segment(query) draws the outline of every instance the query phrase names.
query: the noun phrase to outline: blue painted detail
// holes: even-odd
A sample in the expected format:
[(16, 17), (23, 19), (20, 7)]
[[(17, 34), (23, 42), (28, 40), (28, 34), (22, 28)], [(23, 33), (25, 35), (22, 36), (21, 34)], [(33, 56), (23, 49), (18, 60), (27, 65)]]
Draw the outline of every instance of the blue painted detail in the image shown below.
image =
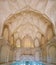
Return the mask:
[(17, 61), (15, 62), (14, 62), (10, 65), (45, 65), (41, 62), (33, 61)]

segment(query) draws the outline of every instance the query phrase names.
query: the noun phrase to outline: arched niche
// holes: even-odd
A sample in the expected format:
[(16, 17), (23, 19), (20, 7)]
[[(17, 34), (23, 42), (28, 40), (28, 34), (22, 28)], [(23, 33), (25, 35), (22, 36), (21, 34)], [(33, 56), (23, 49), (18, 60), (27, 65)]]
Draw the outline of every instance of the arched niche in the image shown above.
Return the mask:
[(46, 37), (43, 35), (41, 35), (41, 42), (40, 40), (41, 45), (44, 45), (47, 41)]
[(41, 40), (41, 36), (44, 35), (40, 32), (37, 32), (36, 36), (38, 39), (40, 43)]
[(17, 40), (16, 38), (15, 44), (17, 48), (20, 48), (21, 46), (21, 39), (19, 37)]
[(48, 56), (47, 54), (48, 58), (48, 61), (53, 63), (56, 62), (56, 47), (52, 45), (52, 46), (49, 47), (48, 52)]
[(14, 35), (11, 35), (9, 41), (10, 45), (13, 45), (15, 43), (14, 40)]
[(38, 38), (36, 37), (34, 41), (34, 43), (35, 47), (39, 47), (40, 46), (40, 42)]
[(46, 36), (47, 40), (51, 40), (55, 34), (54, 35), (53, 31), (54, 33), (53, 26), (49, 26), (47, 27)]
[(22, 47), (27, 48), (34, 48), (34, 44), (32, 38), (29, 36), (27, 35), (23, 38), (22, 43)]
[(4, 25), (2, 33), (2, 35), (4, 38), (4, 39), (8, 41), (9, 39), (9, 29), (7, 25)]

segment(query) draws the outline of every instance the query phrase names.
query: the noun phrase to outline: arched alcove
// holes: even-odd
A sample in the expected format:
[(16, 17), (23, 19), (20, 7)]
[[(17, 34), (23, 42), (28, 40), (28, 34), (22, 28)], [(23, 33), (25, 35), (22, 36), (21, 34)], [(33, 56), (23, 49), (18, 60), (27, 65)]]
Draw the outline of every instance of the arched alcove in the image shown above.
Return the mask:
[(50, 46), (48, 52), (49, 62), (55, 62), (56, 56), (56, 47), (54, 46)]
[(40, 46), (40, 42), (38, 38), (35, 38), (34, 43), (35, 47), (39, 47)]
[(9, 30), (8, 26), (4, 26), (3, 29), (2, 36), (3, 36), (5, 40), (9, 41)]
[(34, 48), (34, 44), (32, 38), (29, 36), (27, 35), (23, 38), (22, 43), (22, 47), (27, 48)]
[(47, 29), (46, 33), (46, 37), (49, 41), (50, 40), (52, 39), (54, 35), (53, 32), (54, 32), (52, 28), (54, 27), (52, 26), (48, 26)]
[(21, 48), (21, 40), (18, 38), (15, 43), (16, 47)]

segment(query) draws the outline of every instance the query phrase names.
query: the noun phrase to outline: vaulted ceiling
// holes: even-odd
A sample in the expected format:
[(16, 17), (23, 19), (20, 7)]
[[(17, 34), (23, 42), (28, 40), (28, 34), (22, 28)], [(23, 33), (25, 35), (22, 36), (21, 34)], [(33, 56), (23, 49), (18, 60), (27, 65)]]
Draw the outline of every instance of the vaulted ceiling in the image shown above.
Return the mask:
[(9, 16), (13, 15), (11, 14), (15, 14), (15, 13), (20, 11), (25, 8), (29, 7), (36, 11), (38, 11), (42, 13), (43, 15), (46, 14), (49, 18), (53, 24), (54, 25), (54, 29), (56, 32), (55, 28), (56, 30), (56, 0), (35, 0), (37, 1), (33, 0), (0, 0), (0, 36), (2, 32), (3, 25), (6, 19), (10, 17)]
[[(56, 11), (55, 13), (56, 9), (56, 1), (54, 0), (35, 0), (37, 1), (33, 0), (0, 0), (0, 15), (1, 13), (0, 18), (0, 36), (2, 36), (2, 35), (6, 37), (4, 38), (8, 40), (8, 38), (11, 38), (9, 40), (12, 44), (12, 41), (11, 41), (14, 37), (15, 41), (18, 39), (24, 39), (26, 36), (28, 40), (29, 41), (28, 37), (33, 39), (32, 40), (32, 41), (38, 39), (36, 40), (40, 42), (38, 43), (42, 42), (40, 43), (47, 43), (45, 42), (51, 39), (55, 36), (56, 32), (56, 17), (55, 19), (56, 15)], [(8, 36), (9, 34), (9, 37)]]

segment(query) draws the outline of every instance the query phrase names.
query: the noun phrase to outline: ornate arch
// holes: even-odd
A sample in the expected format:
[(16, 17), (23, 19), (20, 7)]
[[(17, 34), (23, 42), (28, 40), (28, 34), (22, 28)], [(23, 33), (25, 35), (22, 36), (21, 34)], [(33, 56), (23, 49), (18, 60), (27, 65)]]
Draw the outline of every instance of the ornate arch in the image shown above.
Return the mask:
[(24, 36), (24, 37), (22, 41), (22, 47), (29, 48), (34, 48), (34, 43), (32, 38), (28, 35)]
[[(43, 37), (45, 38), (48, 40), (52, 39), (48, 37), (49, 33), (47, 35), (47, 32), (50, 25), (51, 27), (51, 31), (49, 31), (53, 33), (51, 35), (53, 38), (54, 34), (53, 30), (54, 32), (53, 28), (53, 24), (52, 24), (50, 19), (44, 14), (41, 13), (41, 12), (33, 10), (32, 8), (28, 7), (29, 8), (25, 7), (27, 8), (20, 10), (22, 11), (17, 12), (14, 14), (9, 16), (7, 20), (5, 21), (4, 26), (7, 25), (9, 26), (10, 32), (10, 38), (13, 34), (14, 36), (15, 31), (16, 33), (17, 31), (21, 26), (22, 28), (20, 29), (22, 29), (24, 25), (25, 27), (26, 29), (28, 23), (29, 25), (30, 23), (30, 26), (34, 27), (38, 30), (39, 30), (40, 33), (44, 35), (41, 37), (45, 36)], [(33, 28), (30, 30), (35, 30)], [(23, 22), (24, 22), (24, 23), (23, 24)], [(43, 30), (43, 28), (44, 28), (44, 29)], [(18, 31), (18, 33), (19, 33), (19, 32)], [(46, 38), (46, 37), (47, 37), (48, 38)], [(42, 39), (43, 39), (44, 38), (42, 38)], [(25, 25), (26, 25), (26, 26), (25, 26)]]

